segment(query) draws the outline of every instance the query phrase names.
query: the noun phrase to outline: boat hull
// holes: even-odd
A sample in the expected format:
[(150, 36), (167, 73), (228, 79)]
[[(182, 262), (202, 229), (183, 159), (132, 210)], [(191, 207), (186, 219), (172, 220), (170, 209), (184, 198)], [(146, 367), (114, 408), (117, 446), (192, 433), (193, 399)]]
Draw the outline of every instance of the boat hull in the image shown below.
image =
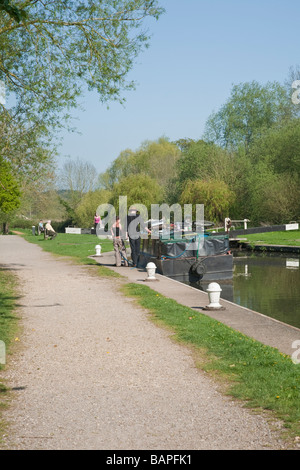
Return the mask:
[(207, 244), (200, 254), (186, 249), (182, 243), (169, 245), (158, 240), (144, 240), (143, 243), (138, 266), (144, 269), (149, 262), (153, 262), (157, 268), (156, 272), (179, 281), (193, 283), (201, 281), (207, 282), (212, 281), (233, 279), (233, 257), (228, 249), (227, 242), (223, 245), (218, 254), (218, 249), (211, 250), (212, 246), (219, 248), (220, 244)]

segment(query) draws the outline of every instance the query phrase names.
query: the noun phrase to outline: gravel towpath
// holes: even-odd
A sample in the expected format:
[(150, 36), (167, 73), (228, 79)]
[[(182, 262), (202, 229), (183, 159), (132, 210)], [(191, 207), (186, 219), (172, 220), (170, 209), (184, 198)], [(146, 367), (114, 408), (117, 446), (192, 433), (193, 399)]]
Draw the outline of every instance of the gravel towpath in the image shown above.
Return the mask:
[(169, 332), (156, 326), (150, 321), (146, 312), (120, 293), (117, 281), (96, 277), (85, 267), (78, 266), (65, 259), (59, 259), (16, 236), (1, 236), (0, 241), (0, 266), (13, 270), (20, 279), (21, 293), (19, 312), (23, 328), (17, 352), (10, 358), (2, 377), (13, 390), (11, 403), (4, 415), (9, 424), (2, 448), (14, 450), (76, 450), (135, 450), (280, 449), (284, 447), (277, 434), (264, 417), (253, 413), (223, 394), (206, 374), (196, 369), (192, 356), (188, 349), (173, 342)]

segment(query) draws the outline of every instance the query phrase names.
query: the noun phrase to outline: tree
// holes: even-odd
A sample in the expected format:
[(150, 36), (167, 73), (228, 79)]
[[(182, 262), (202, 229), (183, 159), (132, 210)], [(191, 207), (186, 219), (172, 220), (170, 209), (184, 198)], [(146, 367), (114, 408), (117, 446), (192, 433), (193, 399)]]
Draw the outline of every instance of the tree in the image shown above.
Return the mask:
[(85, 88), (97, 91), (101, 101), (106, 102), (113, 100), (123, 101), (121, 94), (126, 90), (134, 89), (134, 83), (127, 80), (127, 76), (141, 50), (148, 45), (149, 35), (142, 29), (144, 18), (151, 17), (157, 19), (164, 10), (157, 5), (157, 0), (109, 0), (105, 1), (59, 0), (55, 1), (27, 0), (20, 3), (20, 8), (14, 9), (9, 1), (1, 1), (2, 7), (0, 11), (0, 80), (5, 82), (7, 92), (15, 95), (18, 107), (22, 102), (22, 112), (32, 121), (41, 121), (53, 124), (60, 123), (61, 112), (75, 106), (77, 98)]
[(103, 204), (108, 203), (111, 197), (111, 192), (103, 189), (99, 190), (91, 191), (84, 195), (80, 203), (76, 209), (75, 213), (76, 223), (79, 227), (83, 227), (88, 228), (93, 226), (94, 220), (94, 216), (96, 212), (99, 205)]
[(82, 161), (78, 159), (67, 161), (62, 168), (59, 180), (59, 184), (62, 189), (67, 190), (68, 198), (68, 202), (74, 211), (85, 194), (96, 189), (97, 179), (97, 173), (95, 167), (91, 163)]
[(15, 6), (16, 5), (11, 4), (10, 0), (0, 0), (0, 11), (4, 11), (13, 19), (17, 22), (19, 23), (22, 19), (25, 20), (26, 18), (26, 14), (24, 10)]
[(144, 141), (141, 145), (135, 152), (129, 149), (122, 151), (118, 157), (113, 162), (106, 172), (100, 175), (101, 183), (102, 187), (108, 189), (112, 189), (115, 184), (133, 174), (142, 174), (147, 175), (156, 181), (164, 192), (169, 181), (175, 174), (175, 165), (180, 156), (181, 152), (175, 144), (170, 142), (167, 138), (162, 137), (155, 141)]
[(274, 170), (274, 172), (280, 174), (284, 173), (297, 174), (300, 178), (300, 118), (296, 119), (270, 129), (257, 139), (254, 140), (249, 152), (249, 156), (253, 165), (261, 161), (268, 162)]
[(207, 219), (218, 223), (224, 221), (225, 217), (228, 217), (230, 209), (230, 205), (234, 202), (235, 195), (224, 181), (211, 180), (189, 180), (186, 184), (180, 198), (180, 204), (191, 204), (195, 207), (196, 204), (204, 204), (204, 211), (205, 219)]
[(300, 216), (300, 193), (299, 186), (300, 178), (294, 174), (277, 174), (269, 163), (265, 161), (261, 161), (255, 166), (254, 170), (249, 179), (250, 202), (249, 207), (249, 217), (253, 223), (276, 224), (288, 223), (292, 220), (297, 220)]
[(120, 155), (114, 160), (108, 169), (104, 173), (100, 174), (99, 178), (100, 186), (104, 189), (111, 190), (115, 184), (119, 182), (123, 178), (129, 176), (132, 170), (130, 163), (130, 157), (135, 154), (132, 150), (128, 149), (121, 151)]
[(232, 172), (231, 161), (231, 157), (230, 153), (214, 144), (200, 140), (198, 141), (190, 141), (184, 143), (182, 152), (180, 157), (176, 162), (175, 168), (176, 172), (176, 176), (169, 182), (168, 195), (172, 203), (177, 202), (187, 182), (191, 180), (207, 180), (211, 179), (216, 180), (223, 180), (229, 184)]
[(8, 232), (8, 223), (9, 214), (16, 210), (20, 204), (20, 192), (17, 180), (12, 176), (10, 165), (0, 157), (0, 215), (3, 222), (3, 229), (4, 233)]
[(264, 132), (275, 124), (292, 118), (293, 114), (291, 100), (287, 96), (285, 88), (276, 82), (269, 82), (264, 86), (255, 81), (249, 83), (245, 83), (233, 86), (229, 100), (223, 105), (219, 111), (211, 115), (206, 124), (204, 139), (211, 141), (227, 149), (237, 149), (241, 144), (248, 151), (253, 139)]
[(163, 193), (162, 189), (154, 179), (147, 175), (143, 174), (139, 174), (135, 175), (131, 175), (123, 179), (113, 187), (113, 195), (109, 202), (115, 207), (117, 214), (119, 209), (119, 196), (126, 196), (128, 208), (132, 205), (139, 204), (143, 204), (147, 208), (149, 215), (151, 210), (151, 204), (158, 204), (162, 203)]

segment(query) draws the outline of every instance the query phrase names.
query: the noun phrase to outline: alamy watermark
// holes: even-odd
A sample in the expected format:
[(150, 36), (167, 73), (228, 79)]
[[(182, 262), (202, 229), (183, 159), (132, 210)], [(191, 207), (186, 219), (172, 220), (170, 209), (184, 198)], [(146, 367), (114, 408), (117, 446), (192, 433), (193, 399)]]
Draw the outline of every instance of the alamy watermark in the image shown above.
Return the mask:
[(294, 364), (300, 364), (300, 340), (295, 340), (292, 344), (292, 349), (296, 349), (296, 351), (294, 351), (291, 357)]
[[(119, 196), (119, 209), (117, 214), (115, 207), (111, 204), (106, 203), (99, 205), (96, 212), (101, 218), (101, 223), (97, 230), (97, 236), (100, 238), (111, 234), (111, 230), (118, 216), (122, 229), (120, 235), (122, 239), (130, 238), (134, 240), (139, 238), (146, 239), (150, 236), (147, 229), (150, 229), (150, 235), (151, 239), (170, 239), (171, 231), (171, 218), (174, 231), (176, 231), (176, 240), (180, 239), (184, 237), (184, 233), (188, 230), (193, 230), (199, 236), (194, 238), (198, 249), (200, 244), (203, 243), (204, 225), (204, 204), (184, 204), (183, 207), (177, 203), (170, 206), (166, 203), (160, 204), (152, 204), (150, 214), (146, 206), (142, 204), (132, 204), (128, 209), (127, 196)], [(163, 230), (158, 229), (159, 226), (163, 226)], [(131, 214), (133, 216), (130, 220)]]

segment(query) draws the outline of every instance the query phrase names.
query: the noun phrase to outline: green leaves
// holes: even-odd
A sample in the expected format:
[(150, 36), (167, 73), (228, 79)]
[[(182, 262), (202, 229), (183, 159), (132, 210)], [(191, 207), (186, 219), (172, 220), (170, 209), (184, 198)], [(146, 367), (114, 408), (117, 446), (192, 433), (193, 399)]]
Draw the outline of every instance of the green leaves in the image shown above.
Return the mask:
[(20, 203), (20, 191), (16, 180), (13, 176), (9, 164), (0, 157), (0, 212), (6, 214), (15, 210), (19, 207)]
[[(18, 99), (30, 106), (32, 113), (42, 113), (46, 116), (75, 104), (83, 85), (97, 91), (102, 102), (113, 100), (123, 101), (121, 93), (133, 87), (133, 83), (127, 80), (127, 75), (137, 56), (150, 38), (142, 29), (143, 20), (148, 16), (156, 18), (163, 12), (157, 5), (157, 1), (138, 0), (134, 2), (126, 0), (116, 2), (112, 0), (105, 2), (95, 1), (83, 2), (78, 0), (49, 2), (45, 4), (41, 1), (29, 0), (23, 10), (16, 9), (6, 0), (1, 0), (3, 9), (19, 21), (18, 25), (11, 23), (11, 17), (0, 16), (0, 44), (2, 55), (0, 62), (0, 79), (5, 79), (8, 91), (15, 93)], [(21, 21), (26, 17), (26, 23)]]
[(10, 0), (0, 0), (0, 11), (5, 11), (12, 18), (18, 23), (25, 20), (27, 16), (26, 12), (22, 9), (16, 7), (16, 6), (11, 4)]
[(292, 117), (292, 104), (286, 94), (285, 88), (276, 82), (270, 82), (263, 86), (254, 80), (253, 82), (245, 83), (233, 86), (230, 97), (217, 113), (213, 114), (208, 120), (206, 125), (205, 138), (219, 144), (223, 147), (236, 150), (239, 145), (243, 145), (247, 151), (254, 138), (263, 133), (266, 129), (270, 129), (273, 125)]

